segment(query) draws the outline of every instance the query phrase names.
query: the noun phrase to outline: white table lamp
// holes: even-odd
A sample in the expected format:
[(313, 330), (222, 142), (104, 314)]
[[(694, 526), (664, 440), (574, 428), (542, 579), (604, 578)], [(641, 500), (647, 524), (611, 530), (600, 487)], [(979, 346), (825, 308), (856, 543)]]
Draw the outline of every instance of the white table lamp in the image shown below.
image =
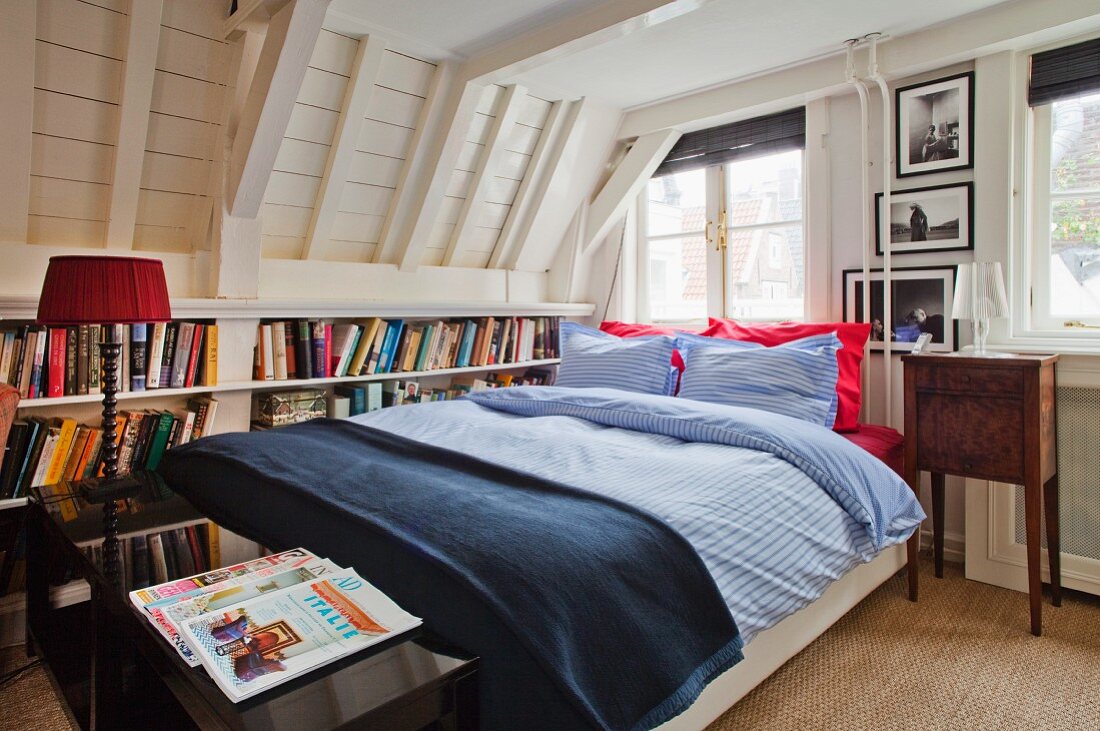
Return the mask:
[(997, 262), (977, 262), (970, 264), (962, 264), (958, 266), (952, 310), (952, 319), (966, 319), (974, 321), (974, 355), (987, 357), (986, 343), (992, 318), (1009, 317), (1009, 311), (1001, 264)]

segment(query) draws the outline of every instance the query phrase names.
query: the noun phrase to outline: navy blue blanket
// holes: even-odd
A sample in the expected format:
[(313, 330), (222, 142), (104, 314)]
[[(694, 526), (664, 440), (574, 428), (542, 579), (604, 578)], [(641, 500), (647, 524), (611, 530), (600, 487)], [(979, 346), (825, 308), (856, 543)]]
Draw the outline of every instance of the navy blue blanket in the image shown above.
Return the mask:
[(481, 720), (484, 728), (651, 728), (688, 707), (708, 681), (741, 660), (741, 640), (726, 604), (695, 550), (676, 531), (646, 512), (608, 498), (346, 421), (321, 420), (268, 432), (227, 434), (203, 439), (167, 452), (158, 469), (170, 486), (222, 526), (276, 549), (300, 545), (354, 568), (442, 637), (481, 656)]

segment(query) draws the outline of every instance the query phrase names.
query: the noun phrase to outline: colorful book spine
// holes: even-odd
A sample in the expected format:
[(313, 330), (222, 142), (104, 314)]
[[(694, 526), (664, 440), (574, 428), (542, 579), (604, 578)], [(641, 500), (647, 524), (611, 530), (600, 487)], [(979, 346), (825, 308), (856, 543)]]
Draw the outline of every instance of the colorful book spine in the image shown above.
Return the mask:
[(29, 398), (34, 398), (42, 396), (41, 388), (43, 379), (44, 363), (46, 368), (48, 368), (46, 356), (47, 335), (45, 329), (40, 329), (35, 344), (35, 349), (31, 377), (31, 381), (29, 385)]
[(326, 374), (325, 325), (324, 321), (317, 321), (310, 324), (311, 333), (312, 353), (312, 378), (323, 378)]
[(179, 330), (179, 323), (166, 323), (164, 330), (164, 342), (162, 350), (162, 358), (161, 362), (159, 383), (158, 387), (163, 388), (171, 387), (171, 383), (176, 342)]
[(183, 322), (178, 325), (170, 376), (170, 384), (172, 388), (183, 388), (186, 381), (188, 366), (195, 333), (195, 323)]
[(296, 324), (297, 329), (296, 356), (296, 361), (298, 377), (308, 379), (314, 377), (313, 362), (312, 330), (309, 322), (305, 320), (299, 320)]
[(196, 377), (199, 371), (199, 365), (202, 355), (202, 346), (205, 335), (206, 326), (197, 324), (195, 327), (190, 350), (188, 356), (188, 363), (184, 381), (184, 387), (189, 388), (193, 387), (196, 381)]
[(79, 325), (77, 329), (77, 382), (76, 393), (80, 395), (84, 395), (88, 394), (88, 376), (90, 351), (89, 338), (89, 330), (87, 325)]
[(216, 323), (203, 327), (203, 341), (204, 339), (201, 379), (197, 379), (204, 386), (218, 386), (218, 361), (219, 339), (219, 329)]
[(63, 328), (50, 328), (49, 333), (49, 365), (48, 388), (47, 397), (59, 397), (65, 395), (65, 371), (67, 330)]
[(160, 376), (166, 336), (165, 323), (154, 323), (148, 339), (147, 348), (145, 389), (160, 388)]
[(93, 395), (102, 393), (101, 382), (102, 366), (100, 345), (104, 326), (98, 325), (89, 325), (89, 360), (88, 383), (88, 393)]
[(275, 380), (286, 380), (288, 376), (285, 326), (283, 322), (277, 321), (270, 325), (271, 338), (272, 342), (273, 376)]
[(131, 326), (130, 349), (130, 382), (132, 391), (142, 391), (146, 390), (147, 356), (147, 332), (148, 326), (144, 323), (139, 323)]

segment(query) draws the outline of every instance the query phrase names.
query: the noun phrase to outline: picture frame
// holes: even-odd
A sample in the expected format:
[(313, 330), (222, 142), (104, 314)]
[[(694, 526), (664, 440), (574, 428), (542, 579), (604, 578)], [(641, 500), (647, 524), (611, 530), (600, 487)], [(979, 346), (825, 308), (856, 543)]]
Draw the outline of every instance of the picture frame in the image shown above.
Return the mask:
[[(952, 352), (958, 349), (958, 322), (951, 318), (957, 267), (953, 264), (942, 266), (893, 268), (891, 272), (892, 336), (889, 352), (910, 352), (922, 333), (928, 332), (933, 335), (925, 350), (929, 352)], [(843, 318), (845, 322), (862, 322), (863, 269), (844, 269), (843, 274)], [(872, 322), (882, 322), (884, 269), (871, 269), (871, 288), (870, 315)], [(870, 349), (885, 352), (887, 343), (882, 329), (872, 326)]]
[[(895, 191), (891, 192), (891, 255), (948, 251), (974, 250), (973, 183), (967, 182)], [(882, 204), (883, 194), (878, 192), (875, 196), (875, 253), (879, 256), (884, 254), (881, 236)], [(924, 231), (919, 230), (922, 221)]]
[(895, 89), (895, 108), (896, 176), (901, 178), (931, 173), (973, 168), (974, 72), (971, 71)]

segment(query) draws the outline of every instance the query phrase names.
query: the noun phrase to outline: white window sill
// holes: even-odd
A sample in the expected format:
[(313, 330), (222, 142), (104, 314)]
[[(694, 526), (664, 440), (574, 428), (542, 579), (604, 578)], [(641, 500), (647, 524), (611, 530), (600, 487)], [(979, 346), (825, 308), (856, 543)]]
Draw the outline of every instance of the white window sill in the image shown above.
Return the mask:
[(1100, 331), (1059, 335), (1048, 333), (1014, 337), (995, 341), (991, 338), (987, 346), (993, 350), (1008, 352), (1092, 356), (1100, 356)]

